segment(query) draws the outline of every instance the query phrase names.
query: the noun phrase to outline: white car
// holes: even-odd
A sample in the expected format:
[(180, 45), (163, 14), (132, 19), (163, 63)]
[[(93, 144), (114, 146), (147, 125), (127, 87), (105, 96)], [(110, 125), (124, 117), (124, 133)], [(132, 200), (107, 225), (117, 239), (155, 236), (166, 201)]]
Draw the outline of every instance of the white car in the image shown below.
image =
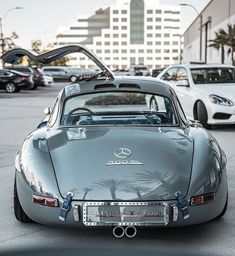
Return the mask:
[(54, 85), (54, 80), (52, 76), (47, 75), (43, 75), (42, 79), (43, 83), (43, 86), (50, 86)]
[(235, 67), (228, 65), (217, 64), (213, 65), (206, 64), (194, 65), (180, 65), (168, 67), (156, 77), (163, 80), (173, 88), (176, 92), (187, 117), (191, 119), (199, 120), (205, 128), (209, 128), (213, 125), (222, 124), (235, 124)]

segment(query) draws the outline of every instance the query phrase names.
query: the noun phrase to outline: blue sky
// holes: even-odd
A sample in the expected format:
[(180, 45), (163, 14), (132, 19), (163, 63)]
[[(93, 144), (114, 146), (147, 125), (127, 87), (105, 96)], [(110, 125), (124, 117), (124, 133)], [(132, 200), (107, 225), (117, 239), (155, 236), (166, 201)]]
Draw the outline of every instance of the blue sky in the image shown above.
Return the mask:
[[(51, 41), (52, 41), (57, 31), (57, 27), (65, 25), (76, 20), (76, 18), (80, 15), (92, 14), (98, 7), (105, 5), (116, 3), (116, 0), (91, 0), (89, 1), (79, 0), (6, 0), (0, 0), (0, 15), (2, 18), (8, 9), (17, 6), (21, 6), (25, 8), (22, 10), (16, 10), (9, 12), (4, 21), (4, 31), (5, 35), (9, 35), (12, 31), (16, 31), (19, 36), (17, 43), (20, 46), (30, 48), (31, 40), (40, 39), (46, 44)], [(186, 3), (194, 5), (197, 9), (199, 13), (210, 0), (159, 0), (162, 2), (160, 3), (177, 5), (180, 3)], [(182, 7), (182, 28), (184, 31), (197, 15), (192, 8), (186, 7)]]

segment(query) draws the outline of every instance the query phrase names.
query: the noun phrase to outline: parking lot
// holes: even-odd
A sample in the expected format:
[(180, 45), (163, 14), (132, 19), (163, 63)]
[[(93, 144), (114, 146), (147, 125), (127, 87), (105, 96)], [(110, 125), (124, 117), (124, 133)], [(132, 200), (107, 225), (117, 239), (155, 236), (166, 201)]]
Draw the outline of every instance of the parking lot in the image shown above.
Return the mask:
[(51, 87), (40, 87), (35, 91), (25, 90), (19, 93), (9, 95), (1, 90), (0, 95), (0, 192), (1, 196), (0, 217), (0, 251), (7, 249), (16, 249), (33, 247), (60, 246), (60, 245), (82, 247), (125, 248), (139, 248), (156, 251), (162, 249), (175, 251), (190, 252), (206, 255), (235, 255), (235, 246), (234, 242), (235, 232), (235, 207), (233, 203), (235, 199), (235, 126), (215, 127), (211, 132), (217, 139), (227, 155), (228, 163), (227, 168), (229, 187), (229, 203), (228, 210), (224, 218), (201, 225), (186, 228), (156, 229), (139, 229), (136, 238), (131, 240), (126, 238), (117, 240), (112, 235), (112, 229), (82, 230), (67, 230), (43, 226), (38, 224), (22, 224), (16, 221), (13, 212), (13, 202), (14, 158), (23, 140), (28, 133), (34, 129), (43, 117), (43, 108), (52, 105), (58, 92), (65, 85), (62, 83), (56, 83)]

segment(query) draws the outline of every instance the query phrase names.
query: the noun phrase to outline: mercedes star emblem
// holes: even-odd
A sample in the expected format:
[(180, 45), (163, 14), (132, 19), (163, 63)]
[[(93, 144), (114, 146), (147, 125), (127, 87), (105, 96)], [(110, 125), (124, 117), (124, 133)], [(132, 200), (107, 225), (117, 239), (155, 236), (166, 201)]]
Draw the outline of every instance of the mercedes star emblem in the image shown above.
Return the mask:
[(119, 148), (114, 151), (114, 155), (119, 158), (129, 158), (127, 157), (131, 156), (131, 150), (126, 148)]

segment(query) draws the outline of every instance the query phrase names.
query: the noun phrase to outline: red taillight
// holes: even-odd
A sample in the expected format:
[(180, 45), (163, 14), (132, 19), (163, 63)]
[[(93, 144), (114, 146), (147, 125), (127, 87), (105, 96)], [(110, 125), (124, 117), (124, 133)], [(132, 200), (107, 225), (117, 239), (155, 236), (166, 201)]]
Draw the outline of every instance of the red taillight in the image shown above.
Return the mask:
[(200, 205), (206, 203), (215, 201), (215, 193), (211, 193), (207, 194), (198, 196), (191, 197), (191, 205)]
[(59, 206), (58, 201), (58, 199), (54, 198), (49, 198), (41, 196), (33, 195), (32, 198), (33, 203), (34, 203), (46, 206), (53, 207), (57, 207)]

